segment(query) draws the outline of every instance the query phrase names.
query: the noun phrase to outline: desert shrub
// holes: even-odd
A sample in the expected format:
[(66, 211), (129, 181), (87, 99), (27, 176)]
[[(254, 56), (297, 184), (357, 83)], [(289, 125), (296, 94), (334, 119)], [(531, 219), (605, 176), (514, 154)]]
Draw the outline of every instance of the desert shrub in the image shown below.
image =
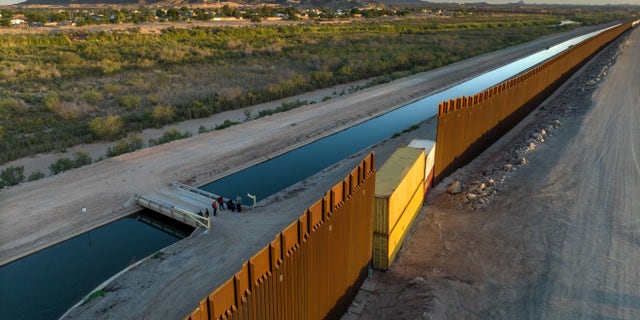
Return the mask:
[(62, 118), (66, 120), (75, 119), (80, 117), (96, 109), (91, 105), (84, 101), (64, 101), (59, 104), (59, 108), (55, 112)]
[(269, 116), (275, 113), (275, 110), (273, 109), (264, 109), (259, 111), (258, 110), (257, 118), (261, 118), (267, 116)]
[(1, 99), (0, 100), (0, 112), (8, 112), (14, 109), (18, 106), (18, 102), (16, 99), (10, 98), (3, 98)]
[(42, 172), (39, 170), (37, 170), (33, 172), (28, 176), (28, 181), (35, 181), (44, 178), (46, 175)]
[(118, 71), (121, 69), (122, 65), (121, 63), (116, 61), (112, 61), (108, 59), (103, 59), (105, 60), (100, 61), (98, 65), (103, 74), (107, 75)]
[(172, 141), (187, 138), (192, 136), (191, 132), (187, 131), (183, 133), (180, 132), (177, 128), (173, 127), (167, 131), (163, 133), (163, 134), (160, 138), (156, 139), (149, 139), (149, 145), (152, 146), (163, 144)]
[(111, 139), (115, 138), (120, 135), (123, 126), (123, 122), (119, 116), (112, 115), (107, 117), (100, 117), (92, 119), (89, 123), (89, 128), (91, 132), (95, 135), (97, 139)]
[(107, 153), (107, 157), (115, 157), (115, 156), (135, 151), (144, 147), (143, 141), (139, 136), (135, 135), (131, 135), (125, 139), (119, 140), (113, 147), (109, 147)]
[(161, 104), (160, 103), (161, 99), (160, 98), (157, 94), (150, 94), (147, 96), (147, 100), (150, 104), (155, 105)]
[(7, 186), (11, 186), (19, 184), (25, 180), (24, 171), (24, 166), (10, 166), (0, 172), (0, 176), (3, 185)]
[(154, 106), (151, 113), (155, 123), (156, 127), (160, 127), (165, 124), (172, 122), (174, 119), (175, 110), (174, 107), (167, 105)]
[(53, 175), (55, 175), (68, 170), (75, 168), (75, 161), (69, 158), (63, 157), (64, 158), (60, 158), (53, 163), (49, 166), (49, 169)]
[(107, 96), (112, 97), (116, 96), (117, 95), (121, 93), (122, 87), (120, 84), (114, 83), (108, 83), (104, 85), (103, 89), (107, 95)]
[(58, 93), (57, 92), (53, 92), (48, 94), (44, 97), (43, 102), (46, 108), (54, 112), (58, 112), (60, 108), (60, 98)]
[(58, 53), (57, 61), (60, 65), (69, 66), (76, 66), (80, 65), (85, 62), (84, 61), (79, 55), (73, 52), (65, 51), (61, 51), (63, 52)]
[(215, 130), (220, 130), (236, 125), (240, 123), (238, 122), (237, 122), (229, 120), (225, 120), (223, 123), (215, 126)]
[(142, 99), (140, 95), (129, 94), (131, 95), (124, 95), (120, 96), (116, 99), (119, 105), (123, 106), (124, 107), (129, 110), (134, 109), (140, 107)]
[(88, 103), (95, 105), (96, 104), (100, 102), (103, 98), (103, 97), (102, 93), (94, 89), (90, 89), (85, 91), (81, 94), (81, 98)]
[(93, 161), (89, 154), (87, 152), (83, 151), (77, 151), (74, 155), (74, 159), (75, 167), (80, 167), (86, 165), (91, 164)]
[(252, 109), (250, 108), (245, 108), (243, 111), (243, 112), (245, 116), (245, 121), (247, 121), (251, 120), (252, 116)]

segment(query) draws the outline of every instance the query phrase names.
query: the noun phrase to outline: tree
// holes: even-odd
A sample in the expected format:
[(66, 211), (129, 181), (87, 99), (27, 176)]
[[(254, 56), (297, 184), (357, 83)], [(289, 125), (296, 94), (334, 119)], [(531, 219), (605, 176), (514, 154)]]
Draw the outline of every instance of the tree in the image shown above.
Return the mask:
[(287, 19), (290, 20), (300, 20), (297, 9), (293, 7), (287, 7), (285, 10), (285, 15), (287, 15)]
[(48, 17), (49, 19), (50, 20), (54, 22), (63, 22), (68, 21), (70, 20), (69, 13), (66, 11), (63, 11), (59, 12), (54, 12), (50, 13)]
[(1, 19), (0, 17), (0, 26), (5, 27), (10, 27), (11, 25), (11, 19), (10, 17), (6, 17), (3, 15)]
[(47, 19), (46, 18), (44, 15), (38, 12), (32, 11), (34, 12), (25, 12), (25, 17), (26, 17), (28, 22), (32, 23), (36, 22), (37, 23), (45, 23)]
[(24, 171), (24, 166), (10, 166), (5, 169), (0, 173), (0, 177), (2, 180), (3, 185), (11, 186), (19, 184), (25, 180)]
[(221, 9), (220, 12), (220, 14), (226, 17), (230, 17), (233, 16), (234, 10), (230, 6), (225, 4)]
[(171, 8), (167, 10), (166, 14), (168, 17), (170, 21), (179, 21), (180, 19), (180, 15), (178, 11), (175, 9)]

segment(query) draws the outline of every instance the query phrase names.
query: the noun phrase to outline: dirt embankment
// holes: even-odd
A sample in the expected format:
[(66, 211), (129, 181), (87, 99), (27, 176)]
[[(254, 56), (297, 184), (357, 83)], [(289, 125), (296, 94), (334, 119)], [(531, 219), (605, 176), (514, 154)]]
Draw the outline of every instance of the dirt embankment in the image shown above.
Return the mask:
[[(469, 165), (455, 173), (431, 194), (396, 262), (389, 272), (376, 274), (367, 291), (361, 292), (347, 318), (376, 319), (583, 319), (587, 318), (640, 319), (640, 275), (637, 268), (640, 263), (640, 117), (638, 84), (640, 80), (640, 32), (637, 28), (596, 58), (588, 67), (509, 134)], [(454, 181), (460, 182), (459, 188), (451, 188), (452, 193), (446, 189)]]

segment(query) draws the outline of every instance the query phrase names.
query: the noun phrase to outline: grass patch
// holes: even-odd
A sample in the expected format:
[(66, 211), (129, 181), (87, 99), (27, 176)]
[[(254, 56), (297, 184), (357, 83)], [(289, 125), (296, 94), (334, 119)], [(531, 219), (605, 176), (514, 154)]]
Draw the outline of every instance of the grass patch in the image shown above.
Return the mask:
[(410, 132), (416, 130), (420, 127), (418, 124), (415, 124), (405, 129), (400, 132), (395, 133), (392, 137), (392, 138), (396, 138), (402, 135), (402, 134)]
[(103, 297), (106, 293), (106, 291), (101, 289), (93, 292), (86, 297), (85, 298), (83, 302), (83, 304), (95, 298), (99, 297)]

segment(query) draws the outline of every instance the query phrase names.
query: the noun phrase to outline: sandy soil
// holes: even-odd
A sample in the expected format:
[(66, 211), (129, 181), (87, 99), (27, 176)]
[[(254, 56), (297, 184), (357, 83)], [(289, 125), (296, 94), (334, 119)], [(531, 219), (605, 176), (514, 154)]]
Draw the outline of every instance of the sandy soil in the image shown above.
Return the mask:
[[(365, 285), (344, 319), (640, 319), (640, 176), (640, 90), (640, 30), (636, 30), (602, 54), (550, 100), (489, 150), (436, 188), (430, 196), (396, 262), (387, 273), (377, 273)], [(462, 192), (452, 195), (446, 188), (456, 181), (461, 182)], [(606, 68), (617, 57), (615, 65)]]

